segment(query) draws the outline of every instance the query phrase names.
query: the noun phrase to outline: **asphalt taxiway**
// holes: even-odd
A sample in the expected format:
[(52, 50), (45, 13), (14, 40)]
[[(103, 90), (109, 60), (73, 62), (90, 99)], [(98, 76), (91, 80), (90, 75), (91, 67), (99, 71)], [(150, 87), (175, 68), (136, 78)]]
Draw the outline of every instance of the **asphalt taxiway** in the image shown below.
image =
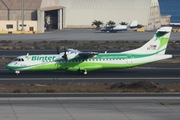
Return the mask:
[[(156, 31), (143, 32), (129, 31), (124, 31), (116, 33), (103, 33), (99, 30), (91, 29), (62, 29), (64, 30), (59, 30), (46, 32), (42, 34), (33, 34), (29, 35), (25, 34), (16, 35), (12, 34), (5, 35), (1, 35), (0, 40), (4, 40), (21, 41), (34, 42), (46, 40), (47, 41), (54, 41), (63, 40), (84, 41), (82, 42), (91, 41), (105, 41), (122, 40), (135, 41), (137, 40), (142, 41), (146, 41), (151, 39), (154, 35)], [(180, 40), (178, 32), (172, 32), (171, 34), (170, 41), (175, 41)]]
[(180, 120), (180, 97), (82, 97), (65, 97), (31, 98), (8, 98), (0, 98), (0, 118), (3, 120), (171, 120), (169, 119), (176, 120)]
[(127, 69), (104, 70), (90, 72), (89, 71), (87, 75), (80, 75), (76, 72), (58, 71), (51, 71), (31, 72), (22, 72), (18, 75), (15, 74), (14, 71), (11, 71), (4, 68), (0, 69), (0, 84), (47, 84), (54, 83), (58, 84), (71, 83), (85, 82), (90, 83), (97, 83), (101, 84), (108, 83), (116, 83), (120, 82), (129, 83), (142, 80), (151, 81), (156, 83), (167, 84), (171, 83), (172, 84), (179, 84), (180, 82), (180, 75), (179, 73), (180, 69), (180, 65), (178, 64), (150, 64), (144, 66)]

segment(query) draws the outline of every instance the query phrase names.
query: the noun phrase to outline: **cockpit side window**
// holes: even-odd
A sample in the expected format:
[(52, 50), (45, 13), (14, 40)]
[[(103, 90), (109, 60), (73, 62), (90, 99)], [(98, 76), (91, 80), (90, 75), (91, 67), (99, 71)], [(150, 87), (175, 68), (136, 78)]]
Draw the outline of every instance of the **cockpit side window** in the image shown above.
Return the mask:
[(14, 60), (14, 61), (18, 61), (18, 58), (17, 58), (15, 59)]
[(22, 58), (17, 58), (13, 61), (24, 61), (24, 59)]

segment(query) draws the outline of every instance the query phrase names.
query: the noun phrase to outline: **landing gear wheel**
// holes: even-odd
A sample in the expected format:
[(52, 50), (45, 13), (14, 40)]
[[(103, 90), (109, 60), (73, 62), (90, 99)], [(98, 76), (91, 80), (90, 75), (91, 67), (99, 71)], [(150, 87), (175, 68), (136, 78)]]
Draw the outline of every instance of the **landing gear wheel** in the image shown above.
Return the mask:
[(88, 74), (87, 73), (87, 71), (84, 71), (84, 75)]
[(21, 71), (15, 71), (15, 72), (17, 76), (20, 72)]
[(87, 73), (87, 71), (85, 70), (79, 70), (79, 74), (86, 75)]

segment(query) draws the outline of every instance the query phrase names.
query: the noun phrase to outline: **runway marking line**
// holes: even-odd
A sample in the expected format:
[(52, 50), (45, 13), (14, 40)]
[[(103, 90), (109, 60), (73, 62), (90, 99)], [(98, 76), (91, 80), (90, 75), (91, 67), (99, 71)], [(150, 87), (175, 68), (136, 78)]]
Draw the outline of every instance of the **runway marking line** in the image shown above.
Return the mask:
[(162, 80), (169, 80), (170, 79), (175, 80), (179, 79), (180, 81), (180, 77), (161, 77), (147, 78), (141, 77), (143, 78), (0, 78), (0, 81), (5, 80), (73, 80), (71, 81), (76, 80), (133, 80), (131, 79), (138, 80), (155, 80), (153, 79)]

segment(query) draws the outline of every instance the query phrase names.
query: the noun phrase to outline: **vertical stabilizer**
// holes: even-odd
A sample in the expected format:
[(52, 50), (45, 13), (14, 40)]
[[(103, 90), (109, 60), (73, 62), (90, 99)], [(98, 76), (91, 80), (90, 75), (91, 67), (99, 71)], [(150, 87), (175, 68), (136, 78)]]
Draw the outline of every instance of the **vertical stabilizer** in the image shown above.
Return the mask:
[(132, 50), (124, 52), (122, 53), (139, 54), (154, 54), (152, 53), (161, 54), (165, 54), (165, 53), (167, 46), (170, 36), (172, 28), (173, 27), (162, 27), (158, 29), (155, 34), (153, 38), (146, 43), (146, 44), (141, 47), (137, 49)]
[(138, 24), (138, 21), (137, 20), (133, 20), (129, 25), (130, 28), (136, 28)]

